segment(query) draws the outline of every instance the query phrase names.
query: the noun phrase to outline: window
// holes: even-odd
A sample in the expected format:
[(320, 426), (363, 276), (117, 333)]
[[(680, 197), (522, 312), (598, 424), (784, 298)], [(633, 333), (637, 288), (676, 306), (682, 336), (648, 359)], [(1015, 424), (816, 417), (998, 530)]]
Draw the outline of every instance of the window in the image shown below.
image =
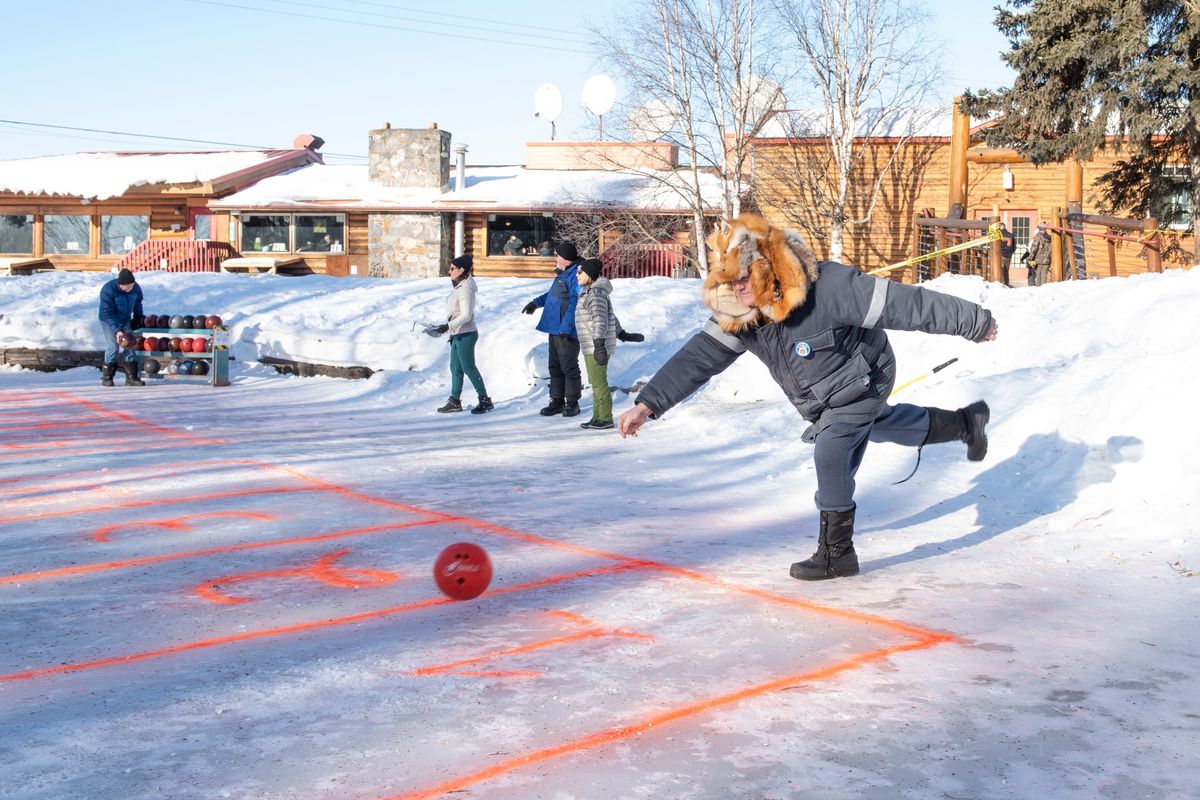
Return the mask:
[(489, 215), (487, 255), (492, 256), (553, 256), (554, 236), (554, 221), (552, 217), (536, 216), (498, 215)]
[(148, 238), (149, 217), (144, 215), (102, 215), (101, 220), (101, 255), (121, 254), (126, 254)]
[(193, 232), (195, 240), (212, 240), (212, 225), (213, 215), (207, 214), (196, 214), (193, 219)]
[(49, 254), (78, 255), (90, 255), (90, 217), (77, 215), (46, 215), (44, 221), (44, 253)]
[(1167, 229), (1184, 230), (1191, 228), (1194, 212), (1191, 192), (1190, 169), (1187, 165), (1165, 165), (1163, 169), (1164, 187), (1151, 202), (1151, 213), (1159, 220), (1160, 226)]
[(33, 215), (0, 215), (0, 253), (25, 254), (33, 254)]
[(295, 215), (294, 226), (296, 248), (297, 252), (344, 252), (344, 215)]
[(289, 228), (290, 217), (286, 215), (251, 215), (243, 214), (242, 219), (241, 251), (290, 252)]

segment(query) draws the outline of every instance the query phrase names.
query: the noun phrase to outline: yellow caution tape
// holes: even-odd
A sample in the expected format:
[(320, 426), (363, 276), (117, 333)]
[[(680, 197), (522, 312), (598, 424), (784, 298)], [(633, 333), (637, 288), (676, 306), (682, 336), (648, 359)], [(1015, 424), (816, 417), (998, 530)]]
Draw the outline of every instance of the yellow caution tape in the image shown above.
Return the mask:
[(986, 235), (923, 255), (867, 272), (868, 276), (891, 271), (944, 255), (990, 243), (1002, 238), (999, 228), (999, 223), (995, 223), (990, 226)]

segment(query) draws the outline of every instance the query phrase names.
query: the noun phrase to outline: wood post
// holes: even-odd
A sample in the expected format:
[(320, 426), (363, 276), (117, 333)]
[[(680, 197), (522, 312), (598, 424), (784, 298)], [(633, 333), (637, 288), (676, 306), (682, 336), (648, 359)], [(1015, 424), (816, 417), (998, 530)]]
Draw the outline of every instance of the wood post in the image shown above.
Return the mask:
[(1162, 273), (1161, 252), (1161, 236), (1158, 232), (1158, 220), (1154, 218), (1147, 218), (1143, 223), (1143, 229), (1146, 233), (1145, 243), (1148, 271), (1155, 273)]
[(1054, 214), (1054, 228), (1051, 232), (1051, 251), (1050, 280), (1057, 282), (1063, 281), (1063, 236), (1059, 229), (1064, 227), (1064, 216), (1062, 208), (1056, 208)]
[(967, 153), (970, 135), (970, 117), (962, 112), (960, 105), (961, 97), (954, 97), (952, 105), (952, 123), (950, 156), (949, 217), (953, 219), (961, 219), (965, 217), (968, 178), (967, 169)]

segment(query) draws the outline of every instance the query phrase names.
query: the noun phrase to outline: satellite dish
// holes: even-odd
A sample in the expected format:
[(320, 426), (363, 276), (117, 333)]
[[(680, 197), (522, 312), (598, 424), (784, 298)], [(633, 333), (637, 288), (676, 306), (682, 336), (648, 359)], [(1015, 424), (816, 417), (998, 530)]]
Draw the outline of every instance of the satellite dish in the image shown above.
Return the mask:
[(587, 109), (599, 118), (599, 138), (603, 140), (603, 117), (612, 107), (616, 98), (616, 88), (609, 76), (599, 74), (591, 77), (585, 82), (582, 93), (582, 100)]
[(547, 120), (551, 125), (551, 141), (555, 136), (555, 121), (563, 111), (563, 100), (561, 92), (555, 84), (546, 83), (541, 85), (535, 90), (534, 99), (535, 116)]
[(744, 101), (746, 113), (746, 124), (752, 130), (757, 129), (771, 113), (786, 108), (786, 99), (780, 86), (774, 81), (766, 77), (752, 75), (742, 83), (735, 97), (736, 108), (740, 109)]
[(669, 106), (662, 100), (652, 99), (632, 110), (627, 119), (627, 125), (629, 132), (636, 140), (647, 141), (654, 141), (666, 135), (675, 125), (675, 115)]

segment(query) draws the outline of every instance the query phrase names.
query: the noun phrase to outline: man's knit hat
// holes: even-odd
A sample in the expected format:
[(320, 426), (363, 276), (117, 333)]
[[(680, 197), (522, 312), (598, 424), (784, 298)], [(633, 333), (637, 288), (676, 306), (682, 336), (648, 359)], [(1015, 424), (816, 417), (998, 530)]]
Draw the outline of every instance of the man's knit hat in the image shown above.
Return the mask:
[(133, 272), (127, 268), (124, 268), (119, 271), (117, 280), (118, 284), (124, 286), (134, 284), (136, 281)]
[(555, 254), (567, 261), (573, 262), (578, 259), (579, 255), (575, 244), (569, 241), (561, 241), (555, 247)]

